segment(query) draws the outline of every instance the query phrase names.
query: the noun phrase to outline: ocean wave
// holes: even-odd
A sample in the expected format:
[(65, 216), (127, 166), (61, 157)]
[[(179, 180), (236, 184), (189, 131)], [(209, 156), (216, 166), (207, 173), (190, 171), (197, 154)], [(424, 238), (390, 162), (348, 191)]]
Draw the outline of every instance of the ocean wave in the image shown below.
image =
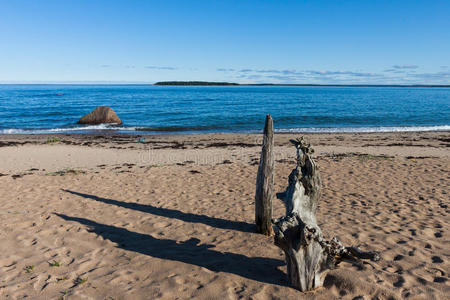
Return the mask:
[(439, 131), (450, 131), (450, 125), (442, 125), (440, 126), (415, 126), (381, 127), (383, 126), (377, 127), (333, 127), (327, 128), (319, 127), (297, 128), (279, 129), (275, 129), (275, 132), (282, 133), (343, 133), (348, 132), (361, 133), (384, 132), (416, 132)]
[(217, 131), (222, 130), (225, 128), (219, 126), (211, 125), (207, 126), (177, 126), (155, 127), (136, 127), (135, 129), (136, 131), (161, 132), (177, 132), (196, 131), (210, 131), (214, 130)]
[[(22, 129), (12, 128), (0, 129), (0, 134), (36, 134), (69, 133), (107, 132), (122, 133), (149, 133), (158, 133), (160, 134), (165, 132), (170, 133), (192, 133), (213, 132), (259, 133), (261, 130), (240, 130), (236, 131), (228, 130), (224, 130), (220, 127), (210, 126), (172, 127), (141, 127), (137, 126), (131, 127), (120, 126), (112, 124), (101, 124), (78, 127), (69, 127), (45, 129)], [(417, 132), (440, 131), (450, 131), (450, 125), (441, 125), (439, 126), (414, 126), (370, 127), (307, 127), (293, 128), (275, 129), (276, 133), (359, 133), (386, 132)]]
[(16, 128), (0, 129), (0, 134), (41, 134), (62, 133), (78, 132), (95, 131), (134, 131), (137, 129), (134, 127), (121, 127), (116, 125), (110, 124), (100, 124), (98, 125), (92, 125), (76, 127), (67, 127), (44, 129), (18, 129)]

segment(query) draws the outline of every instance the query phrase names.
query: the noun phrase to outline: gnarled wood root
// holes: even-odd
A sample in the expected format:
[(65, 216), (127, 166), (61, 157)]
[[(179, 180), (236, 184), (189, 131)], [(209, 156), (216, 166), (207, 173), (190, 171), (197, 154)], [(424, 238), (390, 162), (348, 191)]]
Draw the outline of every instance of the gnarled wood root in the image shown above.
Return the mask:
[(340, 262), (345, 261), (360, 263), (360, 259), (369, 259), (376, 262), (380, 258), (377, 252), (365, 252), (355, 247), (346, 247), (335, 237), (329, 241), (324, 239), (319, 229), (305, 224), (301, 219), (297, 213), (293, 212), (289, 216), (283, 217), (273, 221), (275, 234), (275, 244), (283, 250), (286, 258), (288, 278), (290, 285), (302, 291), (307, 291), (322, 286), (327, 271), (335, 268)]
[(286, 209), (286, 216), (272, 221), (275, 233), (274, 243), (285, 252), (289, 284), (302, 291), (307, 291), (322, 286), (327, 271), (334, 268), (342, 261), (360, 262), (360, 259), (370, 259), (374, 261), (379, 260), (379, 255), (374, 252), (364, 252), (355, 247), (344, 247), (336, 237), (329, 241), (325, 240), (317, 223), (315, 214), (320, 194), (321, 182), (315, 163), (310, 156), (313, 152), (309, 145), (302, 139), (290, 141), (297, 147), (297, 165), (289, 176), (289, 184), (285, 192), (276, 195), (284, 202)]

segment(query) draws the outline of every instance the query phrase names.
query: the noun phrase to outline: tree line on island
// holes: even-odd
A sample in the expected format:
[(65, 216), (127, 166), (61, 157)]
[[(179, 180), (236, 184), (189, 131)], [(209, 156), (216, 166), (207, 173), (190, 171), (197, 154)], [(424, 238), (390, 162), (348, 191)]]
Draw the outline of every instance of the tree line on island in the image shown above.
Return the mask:
[(403, 85), (373, 84), (282, 84), (266, 83), (244, 84), (228, 82), (220, 82), (198, 81), (162, 81), (154, 83), (154, 85), (159, 86), (301, 86), (308, 86), (315, 87), (313, 86), (324, 87), (432, 87), (449, 88), (450, 85), (425, 85), (421, 84)]
[(153, 85), (169, 85), (174, 86), (172, 85), (179, 86), (210, 86), (208, 85), (215, 86), (234, 86), (241, 85), (237, 83), (221, 82), (215, 82), (197, 81), (164, 81), (162, 82), (158, 82)]

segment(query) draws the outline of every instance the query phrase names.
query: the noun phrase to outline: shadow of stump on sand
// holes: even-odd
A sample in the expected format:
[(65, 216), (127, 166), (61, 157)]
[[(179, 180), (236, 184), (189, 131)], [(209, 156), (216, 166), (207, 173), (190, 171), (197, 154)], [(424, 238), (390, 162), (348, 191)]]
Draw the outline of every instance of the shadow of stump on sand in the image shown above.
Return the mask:
[(182, 212), (178, 210), (166, 208), (161, 208), (146, 204), (132, 203), (105, 198), (100, 197), (93, 195), (62, 189), (62, 191), (76, 195), (85, 198), (90, 199), (108, 204), (119, 206), (125, 208), (139, 211), (164, 217), (177, 219), (185, 222), (194, 223), (201, 223), (216, 228), (234, 230), (249, 233), (256, 232), (256, 225), (244, 222), (227, 220), (208, 216)]
[(83, 218), (67, 216), (67, 215), (55, 213), (54, 214), (67, 221), (77, 222), (89, 227), (89, 231), (97, 234), (117, 244), (119, 248), (139, 253), (157, 258), (177, 261), (199, 266), (215, 272), (226, 272), (261, 282), (285, 286), (287, 285), (284, 273), (277, 268), (285, 264), (284, 262), (277, 259), (261, 257), (248, 257), (244, 255), (227, 252), (222, 252), (210, 249), (215, 245), (201, 244), (199, 239), (193, 238), (183, 242), (179, 242), (168, 239), (157, 239), (150, 235), (133, 232), (123, 228), (102, 224)]

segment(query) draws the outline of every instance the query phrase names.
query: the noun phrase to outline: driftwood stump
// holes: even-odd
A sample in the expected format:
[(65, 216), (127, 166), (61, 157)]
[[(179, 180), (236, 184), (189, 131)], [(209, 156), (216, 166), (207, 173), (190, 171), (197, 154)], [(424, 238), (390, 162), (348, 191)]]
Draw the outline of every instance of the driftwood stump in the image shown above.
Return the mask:
[(255, 202), (255, 220), (257, 227), (257, 232), (270, 236), (273, 235), (272, 222), (272, 204), (274, 185), (274, 155), (273, 150), (274, 146), (273, 131), (273, 121), (270, 115), (267, 115), (265, 123), (262, 148), (256, 183)]
[(313, 149), (302, 139), (291, 140), (297, 150), (297, 165), (292, 171), (289, 177), (289, 183), (285, 192), (276, 194), (284, 203), (286, 208), (286, 216), (273, 221), (275, 232), (274, 243), (284, 251), (287, 265), (288, 280), (291, 286), (301, 291), (307, 291), (322, 286), (327, 271), (336, 267), (341, 261), (346, 260), (357, 262), (361, 259), (371, 259), (375, 261), (380, 258), (376, 252), (364, 252), (354, 247), (344, 247), (335, 237), (330, 241), (325, 240), (316, 221), (316, 211), (320, 196), (321, 182), (316, 164), (311, 157)]

